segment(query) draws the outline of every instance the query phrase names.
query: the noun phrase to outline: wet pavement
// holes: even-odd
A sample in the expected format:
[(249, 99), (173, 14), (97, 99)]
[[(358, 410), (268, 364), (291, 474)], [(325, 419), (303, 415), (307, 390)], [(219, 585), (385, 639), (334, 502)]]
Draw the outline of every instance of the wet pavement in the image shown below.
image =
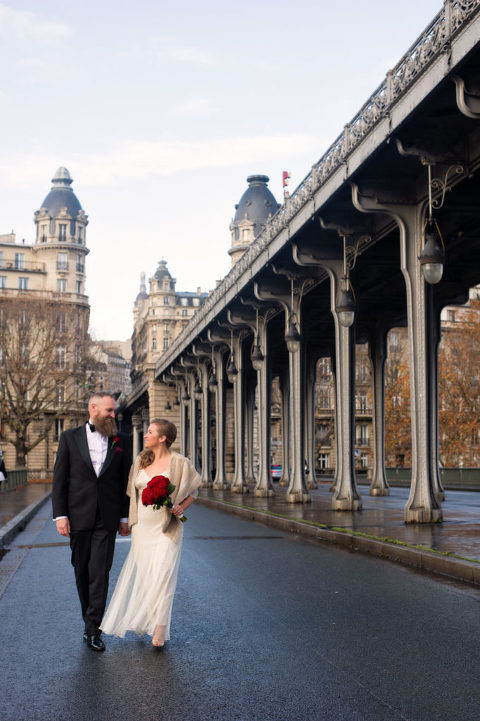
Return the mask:
[(391, 539), (445, 553), (450, 553), (480, 562), (480, 493), (470, 491), (445, 491), (446, 500), (442, 503), (443, 523), (413, 525), (404, 523), (404, 510), (409, 494), (408, 488), (390, 488), (390, 496), (369, 496), (367, 486), (358, 486), (364, 508), (358, 512), (331, 511), (332, 494), (329, 483), (319, 484), (318, 488), (311, 491), (311, 504), (292, 504), (285, 501), (285, 488), (275, 483), (275, 496), (268, 498), (258, 498), (253, 495), (253, 484), (248, 495), (210, 489), (200, 489), (200, 497), (206, 501), (210, 499), (280, 515), (289, 519), (321, 524), (329, 528), (337, 528), (363, 533), (379, 539)]
[[(108, 649), (102, 655), (91, 652), (82, 641), (83, 628), (68, 543), (59, 537), (51, 520), (51, 504), (46, 502), (12, 544), (0, 567), (17, 565), (0, 594), (0, 668), (0, 721), (9, 721), (211, 721), (445, 721), (475, 721), (479, 718), (477, 689), (479, 673), (480, 589), (422, 575), (412, 570), (271, 529), (197, 504), (189, 509), (172, 620), (172, 636), (163, 653), (153, 650), (148, 637), (104, 638)], [(110, 583), (111, 594), (130, 546), (130, 540), (118, 537)]]
[(16, 516), (33, 503), (41, 500), (52, 488), (52, 484), (47, 482), (35, 482), (4, 492), (0, 492), (0, 528), (4, 526)]

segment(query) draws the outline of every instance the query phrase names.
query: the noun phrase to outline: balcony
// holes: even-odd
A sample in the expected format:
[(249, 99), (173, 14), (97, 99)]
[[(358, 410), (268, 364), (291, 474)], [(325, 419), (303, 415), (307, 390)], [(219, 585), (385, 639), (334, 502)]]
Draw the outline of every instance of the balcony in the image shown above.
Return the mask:
[(28, 272), (45, 273), (45, 263), (24, 260), (15, 262), (14, 260), (4, 260), (0, 262), (0, 270), (3, 271)]
[(82, 263), (77, 263), (76, 266), (76, 272), (79, 273), (84, 273), (85, 271), (85, 265)]
[(60, 271), (67, 272), (69, 268), (69, 264), (68, 261), (57, 261), (56, 266), (57, 271)]

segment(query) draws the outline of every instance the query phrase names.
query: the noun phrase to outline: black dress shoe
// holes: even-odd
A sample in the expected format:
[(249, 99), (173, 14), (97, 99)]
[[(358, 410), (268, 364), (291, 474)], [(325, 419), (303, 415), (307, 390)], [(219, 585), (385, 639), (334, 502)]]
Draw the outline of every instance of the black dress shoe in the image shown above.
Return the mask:
[(106, 647), (99, 634), (90, 635), (85, 632), (83, 635), (83, 639), (87, 644), (89, 648), (95, 651), (100, 652), (105, 651)]

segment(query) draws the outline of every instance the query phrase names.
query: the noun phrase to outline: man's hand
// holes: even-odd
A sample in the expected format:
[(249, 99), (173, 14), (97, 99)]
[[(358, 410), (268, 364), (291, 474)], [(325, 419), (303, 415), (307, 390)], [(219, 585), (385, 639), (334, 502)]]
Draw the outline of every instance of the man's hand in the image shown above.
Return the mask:
[(128, 526), (128, 522), (120, 522), (119, 525), (119, 529), (118, 531), (121, 536), (126, 536), (130, 535), (130, 532)]
[(70, 526), (69, 519), (67, 518), (63, 518), (56, 520), (56, 524), (57, 530), (59, 534), (68, 538), (70, 537)]

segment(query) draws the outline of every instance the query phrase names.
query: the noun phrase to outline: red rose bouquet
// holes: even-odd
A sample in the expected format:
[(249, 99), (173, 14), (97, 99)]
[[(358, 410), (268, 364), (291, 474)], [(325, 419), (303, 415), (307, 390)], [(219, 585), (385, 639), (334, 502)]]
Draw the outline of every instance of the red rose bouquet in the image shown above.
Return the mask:
[[(142, 505), (147, 506), (152, 505), (155, 510), (159, 510), (163, 506), (167, 508), (173, 508), (173, 503), (171, 499), (171, 494), (175, 489), (175, 485), (171, 484), (168, 478), (161, 475), (153, 477), (142, 492)], [(187, 520), (185, 515), (179, 518), (182, 522)]]

